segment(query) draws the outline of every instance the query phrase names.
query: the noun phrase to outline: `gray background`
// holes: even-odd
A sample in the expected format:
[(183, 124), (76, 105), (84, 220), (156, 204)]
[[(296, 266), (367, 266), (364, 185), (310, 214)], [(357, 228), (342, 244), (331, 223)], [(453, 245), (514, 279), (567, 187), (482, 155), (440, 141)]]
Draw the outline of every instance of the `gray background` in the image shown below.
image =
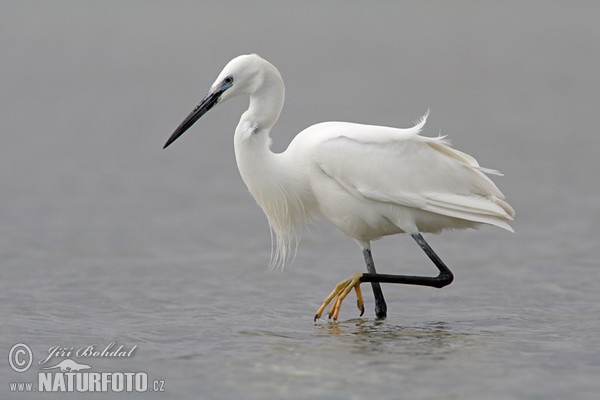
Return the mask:
[[(0, 6), (0, 271), (0, 353), (7, 354), (12, 345), (21, 341), (33, 347), (34, 366), (20, 375), (0, 361), (1, 398), (147, 398), (149, 394), (10, 394), (7, 382), (37, 381), (38, 363), (52, 345), (79, 348), (90, 344), (138, 346), (133, 357), (121, 359), (76, 359), (100, 371), (143, 371), (166, 382), (161, 398), (254, 399), (306, 398), (351, 399), (439, 398), (476, 399), (594, 398), (600, 388), (600, 292), (597, 259), (600, 190), (598, 186), (600, 31), (597, 23), (600, 7), (593, 2), (265, 2), (79, 2), (2, 2)], [(372, 295), (365, 289), (367, 314), (359, 319), (352, 299), (342, 308), (340, 324), (311, 323), (315, 309), (337, 281), (365, 268), (357, 245), (325, 224), (318, 224), (305, 232), (296, 260), (282, 271), (267, 271), (271, 244), (267, 222), (240, 180), (233, 155), (232, 134), (247, 100), (239, 98), (214, 109), (166, 151), (161, 149), (167, 137), (204, 94), (225, 64), (238, 54), (257, 52), (279, 67), (288, 88), (286, 106), (272, 134), (276, 151), (283, 151), (294, 135), (315, 122), (338, 120), (406, 127), (431, 108), (425, 135), (447, 134), (456, 147), (475, 156), (483, 166), (500, 169), (506, 176), (494, 178), (516, 210), (515, 235), (493, 228), (428, 236), (430, 243), (455, 272), (456, 281), (444, 290), (384, 285), (390, 315), (385, 323), (374, 322)], [(419, 274), (435, 273), (435, 269), (410, 239), (398, 235), (373, 244), (380, 272)]]

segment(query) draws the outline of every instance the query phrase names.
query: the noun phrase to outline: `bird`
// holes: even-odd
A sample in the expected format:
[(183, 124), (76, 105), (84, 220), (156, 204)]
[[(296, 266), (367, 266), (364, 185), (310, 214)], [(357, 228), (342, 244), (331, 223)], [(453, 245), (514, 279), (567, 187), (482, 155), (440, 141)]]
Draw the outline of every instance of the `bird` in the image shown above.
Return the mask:
[[(271, 150), (271, 130), (279, 118), (285, 100), (285, 87), (281, 74), (275, 66), (257, 54), (239, 55), (228, 62), (205, 96), (173, 132), (162, 148), (168, 147), (214, 106), (236, 96), (249, 96), (249, 108), (242, 114), (234, 134), (234, 152), (239, 172), (249, 191), (265, 214), (274, 238), (271, 264), (283, 264), (297, 248), (301, 226), (320, 218), (325, 219), (341, 232), (355, 241), (362, 251), (367, 271), (354, 273), (337, 284), (318, 309), (314, 317), (316, 323), (330, 303), (328, 318), (337, 321), (342, 303), (349, 293), (354, 289), (360, 314), (364, 314), (364, 302), (360, 285), (370, 281), (374, 296), (376, 318), (381, 321), (387, 317), (387, 307), (380, 283), (408, 284), (440, 288), (450, 284), (454, 278), (453, 274), (424, 238), (423, 233), (437, 233), (450, 229), (476, 228), (484, 223), (514, 232), (509, 223), (516, 213), (488, 175), (501, 175), (498, 171), (481, 167), (473, 157), (450, 146), (446, 136), (428, 137), (420, 134), (426, 122), (430, 110), (409, 129), (344, 122), (322, 122), (306, 128), (294, 137), (285, 151), (276, 153)], [(409, 234), (440, 271), (436, 277), (381, 274), (376, 271), (371, 249), (371, 242), (382, 237), (397, 234)]]

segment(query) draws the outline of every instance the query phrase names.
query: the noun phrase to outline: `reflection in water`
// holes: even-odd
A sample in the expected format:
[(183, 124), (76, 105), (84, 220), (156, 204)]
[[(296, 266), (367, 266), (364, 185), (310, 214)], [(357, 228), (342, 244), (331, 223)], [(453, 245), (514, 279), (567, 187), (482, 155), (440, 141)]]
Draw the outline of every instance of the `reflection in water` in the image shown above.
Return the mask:
[(466, 345), (470, 337), (468, 333), (456, 332), (448, 323), (440, 321), (411, 326), (402, 326), (390, 324), (383, 321), (376, 321), (360, 319), (356, 319), (340, 323), (335, 323), (317, 326), (318, 335), (333, 335), (345, 339), (350, 338), (354, 345), (353, 351), (360, 353), (380, 352), (411, 355), (419, 355), (423, 356), (430, 355), (442, 356)]
[[(252, 354), (246, 353), (244, 358), (237, 357), (228, 372), (229, 380), (242, 390), (269, 390), (272, 394), (287, 395), (301, 389), (316, 397), (326, 397), (342, 389), (358, 394), (366, 387), (388, 387), (391, 393), (401, 387), (427, 391), (428, 385), (421, 386), (421, 380), (435, 379), (437, 383), (450, 385), (451, 381), (441, 372), (449, 368), (462, 368), (469, 364), (468, 359), (486, 346), (481, 341), (486, 335), (480, 335), (475, 332), (465, 333), (460, 323), (456, 326), (446, 322), (428, 322), (407, 326), (394, 325), (388, 322), (360, 319), (353, 319), (342, 322), (314, 325), (314, 335), (307, 332), (288, 332), (284, 335), (279, 332), (263, 330), (252, 333), (247, 331), (239, 332), (247, 337), (255, 337), (257, 346)], [(327, 379), (333, 372), (342, 379), (335, 382)]]

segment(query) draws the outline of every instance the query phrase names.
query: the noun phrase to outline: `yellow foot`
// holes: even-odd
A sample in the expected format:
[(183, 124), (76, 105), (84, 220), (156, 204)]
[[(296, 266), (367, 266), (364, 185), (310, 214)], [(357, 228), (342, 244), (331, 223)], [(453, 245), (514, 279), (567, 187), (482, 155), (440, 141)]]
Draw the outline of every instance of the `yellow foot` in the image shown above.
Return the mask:
[(320, 318), (327, 305), (335, 298), (335, 300), (330, 309), (328, 315), (329, 319), (337, 320), (342, 302), (352, 289), (354, 287), (357, 298), (357, 306), (360, 311), (360, 315), (362, 316), (364, 312), (364, 304), (362, 294), (360, 288), (361, 283), (360, 278), (364, 275), (361, 273), (355, 273), (348, 278), (338, 283), (334, 289), (324, 301), (319, 309), (318, 309), (314, 319), (315, 321)]

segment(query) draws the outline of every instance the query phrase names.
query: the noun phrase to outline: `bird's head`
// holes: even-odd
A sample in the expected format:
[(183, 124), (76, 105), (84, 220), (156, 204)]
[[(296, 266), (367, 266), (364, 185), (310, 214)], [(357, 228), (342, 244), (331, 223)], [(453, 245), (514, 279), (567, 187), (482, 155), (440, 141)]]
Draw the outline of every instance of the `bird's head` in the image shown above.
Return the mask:
[(204, 98), (193, 110), (176, 129), (166, 142), (163, 148), (166, 148), (187, 130), (200, 118), (215, 105), (238, 95), (252, 95), (262, 88), (266, 80), (265, 75), (275, 67), (254, 53), (249, 55), (242, 55), (235, 58), (228, 63), (219, 75)]

